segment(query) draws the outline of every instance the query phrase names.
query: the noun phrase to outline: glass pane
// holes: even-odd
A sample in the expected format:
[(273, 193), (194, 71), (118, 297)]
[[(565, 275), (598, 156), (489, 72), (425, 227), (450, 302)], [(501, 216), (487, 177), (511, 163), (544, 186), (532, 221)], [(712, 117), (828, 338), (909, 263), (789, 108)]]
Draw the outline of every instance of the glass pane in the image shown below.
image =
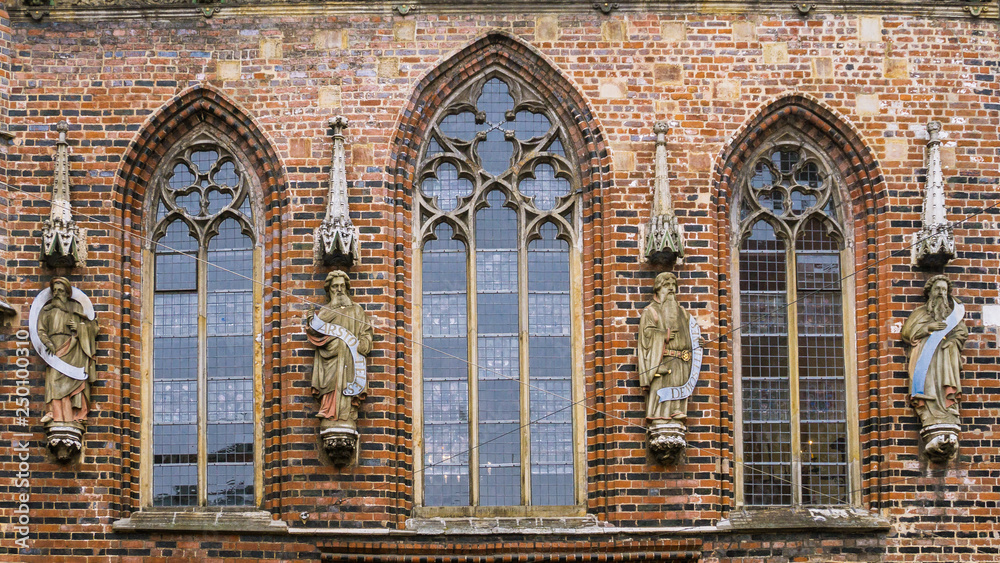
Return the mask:
[(426, 243), (423, 250), (423, 344), (422, 355), (424, 438), (424, 503), (428, 506), (464, 506), (470, 503), (469, 458), (469, 382), (467, 324), (467, 281), (466, 252), (463, 244), (451, 238), (453, 231), (447, 224), (441, 224), (435, 231), (437, 238)]
[(477, 102), (477, 108), (486, 113), (486, 121), (491, 124), (502, 124), (506, 122), (506, 112), (513, 109), (514, 101), (509, 92), (509, 88), (506, 83), (499, 79), (493, 78), (484, 84), (481, 96)]
[(196, 180), (196, 177), (189, 167), (183, 163), (177, 163), (174, 167), (173, 172), (169, 180), (169, 188), (174, 190), (183, 188), (193, 184)]
[(799, 154), (796, 152), (784, 150), (774, 151), (771, 157), (772, 162), (778, 169), (781, 174), (787, 174), (791, 173), (792, 169), (799, 159)]
[(845, 364), (844, 335), (838, 242), (826, 234), (821, 222), (811, 221), (804, 226), (796, 244), (797, 256), (799, 340), (798, 344), (800, 396), (803, 503), (817, 505), (848, 504)]
[(479, 373), (479, 416), (480, 506), (517, 505), (521, 503), (520, 472), (520, 443), (519, 347), (516, 337), (492, 337), (480, 336), (478, 349), (480, 366)]
[(758, 222), (740, 247), (741, 323), (740, 327), (743, 416), (744, 491), (747, 505), (789, 505), (792, 501), (791, 478), (791, 413), (787, 334), (785, 254), (784, 245), (766, 222)]
[(196, 167), (199, 174), (206, 174), (210, 171), (212, 166), (218, 159), (218, 153), (213, 150), (203, 150), (192, 153), (190, 160)]
[(477, 128), (475, 121), (475, 115), (470, 112), (464, 112), (458, 114), (450, 115), (444, 118), (439, 125), (440, 131), (447, 137), (466, 140), (470, 140), (475, 136)]
[(231, 194), (214, 189), (210, 189), (206, 194), (207, 202), (207, 214), (212, 215), (218, 213), (233, 202), (233, 197)]
[(544, 135), (549, 129), (551, 124), (549, 120), (545, 115), (528, 111), (518, 111), (513, 122), (513, 127), (516, 136), (519, 140), (526, 141)]
[(198, 241), (190, 235), (189, 227), (181, 220), (173, 220), (166, 229), (164, 236), (159, 239), (154, 249), (158, 254), (182, 252), (192, 254), (196, 253), (198, 249)]
[(479, 156), (480, 163), (483, 169), (494, 176), (499, 176), (510, 167), (513, 153), (513, 144), (505, 139), (505, 134), (503, 130), (495, 129), (486, 134), (486, 139), (476, 144), (476, 151)]
[(213, 181), (220, 186), (237, 187), (238, 185), (238, 177), (234, 163), (231, 160), (223, 163), (213, 175)]
[(194, 506), (198, 504), (197, 493), (197, 466), (193, 464), (176, 465), (153, 465), (153, 506)]
[(209, 463), (207, 469), (208, 486), (207, 497), (209, 506), (227, 506), (252, 505), (254, 501), (253, 463), (215, 464)]
[(533, 198), (535, 205), (541, 210), (549, 210), (555, 207), (558, 197), (564, 196), (570, 192), (570, 182), (564, 178), (558, 178), (554, 176), (555, 170), (551, 165), (541, 164), (534, 169), (535, 178), (527, 178), (521, 182), (519, 188), (522, 193)]
[(252, 240), (244, 234), (236, 220), (227, 219), (219, 226), (218, 234), (209, 241), (207, 280), (207, 396), (207, 492), (209, 505), (245, 505), (254, 503), (253, 462), (254, 450), (253, 329)]
[(468, 196), (473, 191), (473, 184), (467, 179), (459, 178), (457, 169), (453, 164), (443, 163), (435, 171), (436, 177), (426, 178), (421, 184), (421, 189), (428, 197), (436, 197), (437, 204), (442, 211), (449, 211), (455, 209), (458, 204), (459, 198)]

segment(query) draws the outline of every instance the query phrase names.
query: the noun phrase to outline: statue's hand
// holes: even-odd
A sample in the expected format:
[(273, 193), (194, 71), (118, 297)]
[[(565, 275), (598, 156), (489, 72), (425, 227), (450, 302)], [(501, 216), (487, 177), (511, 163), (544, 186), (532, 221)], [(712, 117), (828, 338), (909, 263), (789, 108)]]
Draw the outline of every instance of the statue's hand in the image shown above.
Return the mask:
[(71, 319), (67, 321), (67, 325), (71, 332), (77, 332), (78, 324), (76, 320), (75, 319)]
[(931, 332), (936, 332), (942, 330), (947, 326), (946, 322), (942, 321), (936, 321), (938, 322), (931, 323), (928, 327)]

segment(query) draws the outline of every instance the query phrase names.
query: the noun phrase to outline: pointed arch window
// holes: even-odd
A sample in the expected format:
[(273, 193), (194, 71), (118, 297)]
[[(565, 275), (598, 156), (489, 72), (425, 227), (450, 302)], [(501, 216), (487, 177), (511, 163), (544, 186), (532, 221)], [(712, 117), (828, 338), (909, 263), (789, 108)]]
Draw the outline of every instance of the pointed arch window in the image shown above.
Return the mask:
[(579, 318), (579, 180), (574, 162), (564, 148), (565, 130), (538, 94), (516, 79), (494, 69), (473, 80), (438, 111), (418, 163), (415, 196), (415, 255), (421, 271), (417, 322), (422, 345), (418, 347), (422, 407), (420, 421), (423, 448), (419, 459), (418, 502), (426, 507), (464, 507), (463, 515), (492, 506), (568, 506), (580, 504), (580, 454), (574, 446), (579, 427), (574, 384), (583, 368), (578, 365), (580, 328), (573, 320)]
[(260, 449), (258, 397), (260, 393), (259, 345), (254, 337), (262, 330), (254, 307), (259, 301), (259, 259), (251, 198), (253, 178), (247, 167), (225, 143), (203, 130), (171, 150), (153, 177), (155, 220), (151, 225), (151, 270), (146, 303), (152, 303), (152, 329), (144, 348), (150, 368), (146, 386), (150, 416), (144, 417), (144, 462), (148, 467), (145, 503), (152, 506), (248, 506), (260, 503)]
[(793, 136), (781, 136), (754, 154), (743, 174), (737, 198), (738, 249), (736, 274), (740, 317), (738, 364), (740, 407), (737, 411), (741, 439), (738, 452), (743, 464), (737, 464), (742, 504), (752, 506), (845, 505), (855, 501), (851, 486), (855, 480), (849, 459), (856, 459), (856, 419), (848, 415), (853, 396), (849, 305), (842, 279), (850, 265), (847, 233), (843, 227), (839, 180), (820, 152)]

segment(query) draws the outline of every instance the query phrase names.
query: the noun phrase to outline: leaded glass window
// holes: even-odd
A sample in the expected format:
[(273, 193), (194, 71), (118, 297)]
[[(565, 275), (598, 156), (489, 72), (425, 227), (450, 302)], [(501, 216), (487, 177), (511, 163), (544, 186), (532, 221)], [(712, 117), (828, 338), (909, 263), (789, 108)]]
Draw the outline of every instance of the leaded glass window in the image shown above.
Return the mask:
[(153, 305), (151, 437), (152, 469), (152, 506), (207, 506), (252, 505), (255, 501), (254, 298), (254, 242), (248, 178), (239, 161), (217, 143), (204, 141), (190, 144), (169, 161), (168, 168), (154, 175), (156, 221), (153, 227)]
[(565, 130), (534, 91), (513, 78), (494, 71), (475, 79), (440, 109), (433, 123), (419, 162), (415, 200), (417, 250), (421, 266), (420, 309), (423, 453), (423, 506), (567, 506), (576, 504), (572, 383), (574, 374), (572, 280), (573, 248), (579, 232), (578, 180), (575, 166), (564, 149)]
[(777, 144), (758, 153), (745, 174), (738, 197), (739, 233), (738, 269), (740, 314), (739, 367), (742, 407), (743, 502), (748, 506), (835, 505), (849, 503), (848, 430), (846, 390), (845, 325), (841, 263), (846, 240), (840, 219), (837, 183), (819, 154), (800, 144)]

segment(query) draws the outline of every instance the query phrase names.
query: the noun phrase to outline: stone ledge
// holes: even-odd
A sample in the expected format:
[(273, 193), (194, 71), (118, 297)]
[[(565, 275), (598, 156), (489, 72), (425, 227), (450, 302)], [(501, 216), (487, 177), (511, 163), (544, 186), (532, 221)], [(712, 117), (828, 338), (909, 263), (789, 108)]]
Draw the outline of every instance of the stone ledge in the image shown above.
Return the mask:
[(462, 534), (466, 535), (509, 534), (529, 534), (604, 533), (614, 531), (614, 526), (598, 521), (595, 516), (590, 515), (579, 517), (523, 517), (451, 518), (435, 517), (406, 519), (405, 530), (419, 534)]
[(129, 517), (113, 522), (112, 527), (115, 532), (142, 531), (191, 531), (282, 534), (288, 534), (287, 524), (280, 520), (273, 520), (271, 513), (264, 511), (249, 511), (215, 510), (200, 510), (173, 511), (165, 510), (145, 510), (134, 513)]
[(744, 509), (732, 512), (728, 519), (721, 520), (717, 525), (718, 531), (739, 531), (743, 530), (754, 531), (762, 530), (781, 531), (811, 529), (819, 531), (861, 531), (888, 530), (891, 526), (889, 520), (859, 508), (818, 508), (778, 508)]

